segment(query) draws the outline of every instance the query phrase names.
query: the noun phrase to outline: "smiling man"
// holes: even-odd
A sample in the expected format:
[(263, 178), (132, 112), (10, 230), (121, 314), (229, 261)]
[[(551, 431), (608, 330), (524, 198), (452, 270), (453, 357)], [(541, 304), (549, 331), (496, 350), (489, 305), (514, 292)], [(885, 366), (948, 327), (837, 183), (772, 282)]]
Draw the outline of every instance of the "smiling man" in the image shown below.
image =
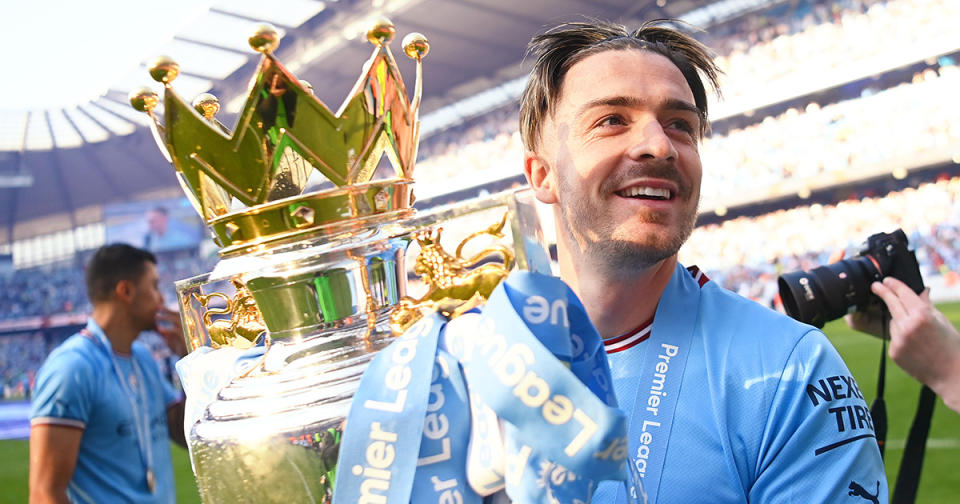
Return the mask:
[[(664, 24), (649, 23), (632, 33), (617, 25), (599, 22), (563, 24), (533, 39), (528, 51), (537, 59), (521, 103), (520, 123), (525, 149), (525, 173), (539, 200), (554, 206), (560, 274), (579, 296), (605, 341), (618, 401), (630, 420), (630, 463), (653, 502), (886, 502), (887, 484), (870, 414), (859, 388), (824, 334), (720, 288), (696, 268), (680, 266), (676, 253), (694, 229), (702, 174), (698, 147), (708, 128), (705, 81), (716, 90), (718, 70), (705, 47), (687, 35)], [(593, 502), (625, 502), (625, 493), (614, 485), (599, 487)]]

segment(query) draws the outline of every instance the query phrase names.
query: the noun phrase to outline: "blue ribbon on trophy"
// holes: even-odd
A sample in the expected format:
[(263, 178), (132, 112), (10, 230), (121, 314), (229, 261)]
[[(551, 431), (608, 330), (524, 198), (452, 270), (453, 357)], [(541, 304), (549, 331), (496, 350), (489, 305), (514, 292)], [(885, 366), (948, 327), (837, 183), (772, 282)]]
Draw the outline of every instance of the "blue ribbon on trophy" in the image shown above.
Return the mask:
[(438, 313), (424, 318), (374, 358), (364, 375), (352, 403), (340, 449), (334, 496), (334, 504), (361, 502), (452, 502), (479, 503), (484, 497), (503, 490), (512, 502), (587, 503), (600, 480), (619, 480), (639, 490), (639, 501), (645, 501), (639, 480), (629, 471), (626, 417), (617, 407), (602, 341), (573, 292), (559, 279), (534, 273), (514, 272), (496, 289), (485, 306), (447, 322)]

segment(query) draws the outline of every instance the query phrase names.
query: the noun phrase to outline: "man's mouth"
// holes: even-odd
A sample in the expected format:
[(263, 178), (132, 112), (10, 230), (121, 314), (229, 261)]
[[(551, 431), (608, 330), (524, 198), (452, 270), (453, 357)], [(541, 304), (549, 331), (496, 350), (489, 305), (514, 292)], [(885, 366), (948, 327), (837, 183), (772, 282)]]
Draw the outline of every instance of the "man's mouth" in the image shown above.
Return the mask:
[(668, 200), (672, 199), (673, 195), (672, 191), (666, 188), (659, 188), (640, 186), (634, 186), (616, 192), (617, 195), (623, 197), (637, 199), (660, 200)]

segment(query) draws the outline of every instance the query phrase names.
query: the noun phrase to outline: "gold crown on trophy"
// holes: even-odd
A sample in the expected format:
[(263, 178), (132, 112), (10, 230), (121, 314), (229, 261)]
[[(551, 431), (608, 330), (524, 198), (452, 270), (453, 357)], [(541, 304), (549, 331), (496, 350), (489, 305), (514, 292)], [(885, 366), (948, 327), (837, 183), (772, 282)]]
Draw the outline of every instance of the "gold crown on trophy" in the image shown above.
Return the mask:
[[(281, 37), (271, 25), (260, 25), (248, 43), (263, 56), (233, 133), (214, 117), (220, 108), (217, 98), (205, 92), (188, 104), (171, 87), (179, 72), (179, 64), (167, 57), (159, 57), (149, 66), (150, 77), (164, 85), (163, 125), (153, 111), (159, 101), (158, 94), (146, 86), (130, 93), (132, 107), (153, 117), (152, 127), (160, 149), (176, 169), (179, 182), (199, 214), (211, 229), (223, 255), (251, 250), (261, 246), (358, 229), (411, 215), (413, 171), (418, 146), (419, 130), (418, 114), (422, 87), (422, 59), (429, 50), (429, 41), (420, 33), (411, 33), (403, 39), (403, 51), (416, 62), (416, 86), (412, 100), (408, 98), (399, 70), (388, 46), (397, 31), (389, 20), (380, 19), (367, 31), (367, 39), (376, 46), (355, 86), (335, 114), (313, 94), (310, 84), (295, 78), (273, 55)], [(393, 169), (380, 168), (384, 153)]]

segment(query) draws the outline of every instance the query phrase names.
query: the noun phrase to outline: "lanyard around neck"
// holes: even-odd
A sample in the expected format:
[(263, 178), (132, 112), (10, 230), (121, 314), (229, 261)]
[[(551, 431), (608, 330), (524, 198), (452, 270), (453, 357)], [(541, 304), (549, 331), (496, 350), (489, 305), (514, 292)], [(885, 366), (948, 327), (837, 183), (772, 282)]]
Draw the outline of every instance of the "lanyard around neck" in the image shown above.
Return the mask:
[(678, 264), (672, 278), (660, 299), (653, 321), (650, 341), (645, 342), (643, 358), (641, 362), (639, 378), (636, 382), (635, 400), (629, 426), (632, 462), (630, 466), (641, 479), (650, 502), (656, 502), (666, 453), (672, 431), (674, 417), (680, 393), (683, 376), (696, 324), (700, 297), (700, 286), (686, 269)]
[(144, 405), (147, 409), (142, 416), (137, 401), (137, 391), (144, 388), (143, 377), (135, 358), (131, 352), (131, 363), (136, 381), (136, 391), (132, 386), (128, 388), (115, 355), (112, 350), (112, 345), (103, 332), (96, 324), (91, 322), (82, 332), (86, 336), (96, 342), (100, 348), (104, 350), (111, 362), (113, 369), (121, 388), (129, 403), (134, 415), (134, 422), (140, 456), (145, 466), (147, 483), (151, 494), (155, 489), (155, 478), (152, 466), (153, 461), (152, 454), (149, 409), (146, 404), (147, 400), (144, 393)]

